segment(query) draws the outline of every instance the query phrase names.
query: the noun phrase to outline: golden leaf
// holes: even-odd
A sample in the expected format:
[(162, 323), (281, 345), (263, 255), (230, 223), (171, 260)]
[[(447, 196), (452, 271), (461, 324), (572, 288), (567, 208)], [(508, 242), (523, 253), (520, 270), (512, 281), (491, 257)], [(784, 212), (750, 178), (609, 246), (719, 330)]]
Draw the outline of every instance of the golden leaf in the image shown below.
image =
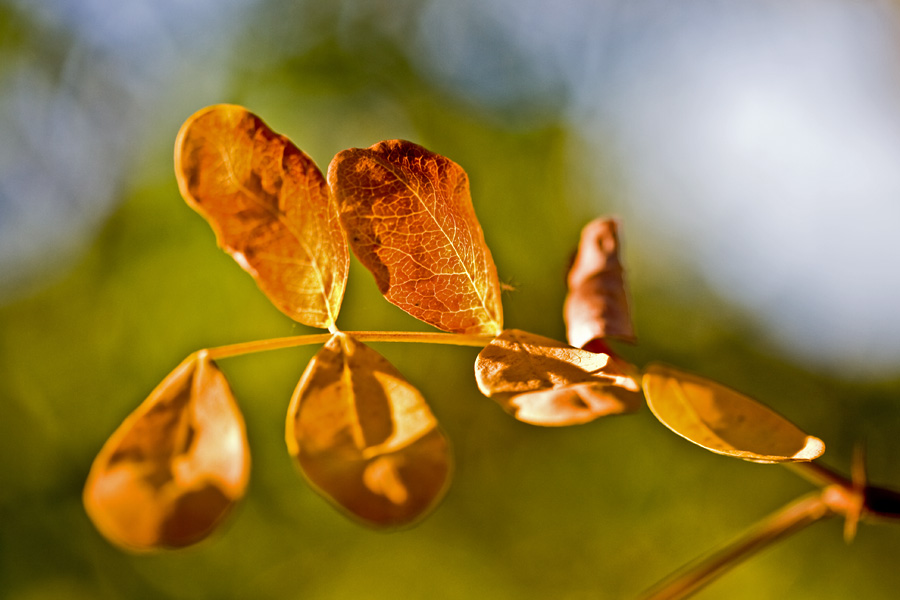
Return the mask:
[(502, 328), (502, 310), (497, 272), (472, 205), (466, 173), (459, 165), (410, 142), (395, 140), (381, 142), (367, 149), (349, 149), (337, 154), (329, 166), (328, 183), (340, 207), (340, 214), (354, 253), (372, 273), (384, 297), (411, 315), (444, 331), (475, 334), (497, 334)]
[(450, 479), (451, 459), (449, 445), (421, 394), (380, 354), (345, 333), (336, 333), (308, 365), (292, 397), (286, 423), (286, 440), (290, 454), (296, 458), (305, 476), (315, 488), (353, 516), (372, 526), (385, 527), (402, 525), (414, 521), (435, 505), (445, 492)]
[(619, 253), (617, 222), (613, 219), (601, 219), (591, 222), (583, 228), (576, 258), (568, 274), (568, 293), (564, 306), (564, 315), (567, 327), (567, 339), (574, 346), (584, 348), (593, 342), (609, 337), (615, 337), (630, 341), (635, 340)]
[(275, 133), (256, 116), (239, 106), (215, 105), (201, 110), (188, 119), (179, 132), (175, 149), (175, 169), (180, 191), (186, 202), (207, 220), (215, 232), (218, 244), (246, 270), (276, 307), (294, 320), (313, 327), (330, 328), (335, 323), (343, 296), (349, 267), (349, 253), (334, 201), (330, 197), (324, 177), (312, 160), (285, 137)]
[(647, 368), (643, 376), (643, 387), (648, 404), (655, 416), (667, 427), (684, 438), (713, 452), (761, 463), (807, 461), (815, 459), (824, 452), (825, 446), (820, 439), (808, 435), (780, 415), (753, 399), (718, 383), (668, 366), (653, 364)]
[(112, 543), (130, 551), (146, 551), (187, 546), (208, 536), (245, 492), (249, 476), (250, 460), (244, 422), (225, 378), (205, 352), (190, 356), (168, 375), (141, 405), (122, 423), (105, 444), (93, 463), (85, 485), (83, 497), (85, 509), (99, 531)]
[(639, 387), (628, 365), (607, 355), (582, 350), (554, 340), (519, 330), (506, 329), (482, 350), (476, 361), (475, 372), (479, 388), (486, 396), (494, 398), (503, 408), (522, 421), (537, 425), (562, 426), (585, 423), (606, 415), (633, 412), (639, 408), (641, 401)]

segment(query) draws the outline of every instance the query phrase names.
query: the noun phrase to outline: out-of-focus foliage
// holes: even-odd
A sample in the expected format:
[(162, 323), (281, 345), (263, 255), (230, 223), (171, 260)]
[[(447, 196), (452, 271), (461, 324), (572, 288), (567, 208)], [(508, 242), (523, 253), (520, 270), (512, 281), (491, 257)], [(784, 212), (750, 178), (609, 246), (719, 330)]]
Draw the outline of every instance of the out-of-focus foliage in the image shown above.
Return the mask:
[[(538, 428), (515, 422), (479, 393), (472, 375), (473, 348), (376, 346), (423, 393), (453, 443), (457, 480), (437, 511), (414, 529), (386, 536), (348, 523), (299, 480), (284, 447), (283, 425), (287, 399), (315, 350), (307, 347), (221, 362), (243, 409), (256, 469), (238, 514), (220, 534), (190, 551), (150, 557), (125, 556), (97, 534), (81, 507), (81, 489), (90, 465), (108, 435), (178, 360), (199, 347), (308, 331), (285, 318), (213, 243), (209, 229), (181, 202), (171, 166), (171, 146), (180, 123), (202, 105), (234, 101), (266, 116), (273, 128), (288, 135), (321, 165), (344, 147), (363, 147), (382, 139), (407, 138), (451, 158), (467, 170), (479, 217), (501, 279), (517, 288), (503, 297), (506, 324), (563, 340), (564, 272), (584, 223), (609, 209), (615, 188), (605, 188), (572, 165), (584, 164), (583, 146), (554, 109), (553, 91), (502, 112), (477, 97), (456, 97), (418, 75), (403, 49), (422, 14), (415, 2), (391, 3), (265, 3), (226, 38), (230, 51), (194, 50), (173, 53), (203, 76), (181, 78), (155, 105), (140, 104), (140, 128), (119, 135), (137, 155), (114, 171), (116, 206), (65, 277), (0, 309), (0, 598), (12, 600), (54, 598), (473, 598), (627, 598), (809, 488), (784, 470), (720, 458), (666, 433), (648, 411), (571, 428)], [(900, 381), (848, 383), (837, 370), (828, 377), (813, 375), (770, 352), (764, 338), (692, 273), (660, 268), (654, 240), (641, 239), (625, 222), (624, 262), (628, 270), (640, 346), (619, 351), (638, 365), (654, 357), (714, 378), (759, 399), (829, 443), (824, 461), (846, 471), (853, 443), (867, 439), (871, 480), (900, 483), (896, 432), (900, 430)], [(746, 564), (699, 596), (703, 598), (891, 598), (900, 585), (896, 564), (897, 529), (862, 526), (852, 546), (842, 544), (839, 522), (814, 527)], [(415, 329), (425, 326), (387, 303), (360, 264), (353, 262), (341, 316), (344, 329)], [(62, 51), (42, 55), (61, 75), (89, 63), (92, 73), (106, 73), (95, 51), (67, 55), (69, 37), (55, 36)], [(39, 28), (22, 18), (15, 36), (4, 41), (5, 58), (32, 56)], [(102, 104), (118, 92), (94, 83), (79, 89)], [(591, 155), (591, 172), (608, 170), (604, 155)], [(505, 45), (516, 77), (528, 75)], [(86, 170), (84, 176), (106, 181), (106, 171)], [(110, 125), (87, 119), (87, 130)], [(61, 185), (52, 193), (69, 198)], [(52, 162), (40, 162), (50, 177)]]

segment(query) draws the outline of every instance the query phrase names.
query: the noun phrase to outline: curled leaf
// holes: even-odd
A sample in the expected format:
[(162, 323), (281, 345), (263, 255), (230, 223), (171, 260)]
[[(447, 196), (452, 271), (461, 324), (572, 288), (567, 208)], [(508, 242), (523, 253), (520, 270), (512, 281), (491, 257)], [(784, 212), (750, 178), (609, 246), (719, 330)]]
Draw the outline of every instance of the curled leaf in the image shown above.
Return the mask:
[(206, 219), (215, 232), (218, 244), (246, 270), (276, 307), (294, 320), (313, 327), (330, 328), (335, 323), (343, 296), (349, 267), (349, 252), (334, 202), (330, 197), (324, 176), (312, 160), (285, 137), (275, 133), (258, 117), (239, 106), (217, 105), (200, 110), (186, 121), (179, 132), (175, 149), (175, 171), (181, 193), (187, 203)]
[(286, 441), (290, 454), (296, 458), (305, 476), (315, 488), (353, 516), (372, 526), (385, 527), (402, 525), (414, 521), (435, 505), (445, 492), (450, 479), (451, 459), (449, 445), (421, 394), (380, 354), (345, 333), (336, 333), (308, 365), (292, 397), (286, 423)]
[(146, 551), (187, 546), (208, 536), (243, 495), (248, 482), (250, 462), (244, 422), (223, 374), (202, 351), (190, 356), (168, 375), (141, 405), (126, 419), (105, 444), (92, 465), (83, 493), (85, 510), (99, 531), (112, 543), (130, 551)]
[(519, 330), (506, 329), (478, 354), (475, 366), (476, 379), (481, 392), (494, 399), (506, 410), (522, 421), (536, 425), (561, 426), (585, 423), (602, 416), (632, 412), (639, 408), (641, 401), (639, 388), (628, 366), (607, 355), (582, 350), (554, 340)]
[(367, 149), (349, 149), (337, 154), (329, 166), (328, 183), (340, 207), (340, 214), (354, 253), (373, 274), (380, 290), (388, 300), (416, 318), (448, 332), (496, 334), (503, 328), (499, 281), (494, 263), (472, 205), (466, 173), (457, 163), (410, 142), (393, 140), (381, 142)]
[(567, 328), (567, 339), (574, 346), (584, 348), (593, 342), (609, 337), (615, 337), (634, 342), (635, 336), (630, 315), (622, 265), (620, 261), (617, 223), (614, 219), (602, 218), (591, 222), (583, 228), (576, 257), (568, 275), (568, 293), (564, 306), (564, 316)]
[(806, 434), (786, 419), (755, 400), (716, 382), (665, 365), (655, 364), (648, 367), (643, 376), (643, 387), (648, 404), (655, 416), (667, 427), (684, 438), (713, 452), (761, 463), (809, 461), (824, 453), (825, 445), (820, 439)]

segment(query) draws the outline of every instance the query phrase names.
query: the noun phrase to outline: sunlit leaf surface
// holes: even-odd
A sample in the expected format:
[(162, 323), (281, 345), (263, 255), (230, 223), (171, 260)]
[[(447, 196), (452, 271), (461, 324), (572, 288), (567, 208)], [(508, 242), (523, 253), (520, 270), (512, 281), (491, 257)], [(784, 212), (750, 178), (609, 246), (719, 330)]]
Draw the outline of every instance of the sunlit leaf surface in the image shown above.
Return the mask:
[(286, 138), (273, 132), (256, 116), (239, 106), (218, 105), (203, 109), (188, 119), (179, 131), (175, 152), (175, 170), (181, 193), (189, 205), (206, 218), (215, 232), (219, 245), (253, 276), (260, 288), (277, 308), (293, 319), (310, 326), (328, 328), (337, 318), (348, 274), (349, 252), (334, 202), (330, 198), (324, 177), (313, 161)]
[(561, 426), (585, 423), (606, 415), (631, 412), (640, 408), (641, 398), (639, 386), (627, 365), (604, 354), (588, 352), (551, 339), (515, 329), (507, 329), (495, 338), (478, 356), (475, 367), (476, 378), (479, 388), (486, 396), (491, 397), (519, 420), (537, 425)]
[(415, 317), (448, 332), (497, 334), (502, 328), (502, 310), (497, 272), (472, 205), (467, 176), (461, 167), (448, 159), (410, 142), (394, 140), (381, 142), (367, 149), (349, 149), (337, 154), (329, 167), (328, 182), (340, 207), (340, 213), (354, 253), (373, 274), (380, 290), (388, 300)]
[(675, 433), (713, 452), (756, 462), (775, 462), (808, 461), (816, 458), (824, 452), (825, 446), (820, 439), (808, 435), (787, 420), (756, 400), (715, 382), (665, 365), (655, 364), (648, 367), (643, 376), (643, 387), (648, 404), (656, 417)]
[(122, 424), (107, 441), (94, 461), (85, 486), (83, 497), (86, 511), (98, 529), (108, 540), (128, 550), (143, 551), (187, 546), (206, 537), (244, 494), (249, 476), (250, 461), (244, 423), (224, 375), (204, 353), (192, 355), (176, 368)]
[(449, 482), (451, 461), (449, 445), (421, 394), (380, 354), (346, 334), (337, 333), (317, 354), (307, 367), (293, 395), (286, 422), (286, 439), (289, 451), (298, 461), (306, 477), (319, 491), (365, 523), (381, 528), (411, 523), (434, 506), (443, 495)]
[(564, 315), (567, 327), (567, 339), (574, 346), (584, 348), (596, 340), (611, 337), (634, 341), (635, 337), (630, 314), (622, 266), (620, 261), (617, 222), (613, 219), (601, 218), (593, 221), (583, 228), (576, 258), (568, 274), (568, 293), (564, 306)]

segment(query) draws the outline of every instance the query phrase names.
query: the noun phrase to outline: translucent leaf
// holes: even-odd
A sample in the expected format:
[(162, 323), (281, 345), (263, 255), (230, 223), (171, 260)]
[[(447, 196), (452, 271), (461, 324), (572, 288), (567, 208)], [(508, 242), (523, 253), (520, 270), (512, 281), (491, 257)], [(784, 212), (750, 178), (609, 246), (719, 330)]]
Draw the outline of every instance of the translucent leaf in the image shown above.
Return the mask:
[(450, 479), (451, 459), (449, 445), (421, 394), (380, 354), (346, 334), (336, 333), (308, 365), (293, 395), (286, 422), (286, 439), (289, 451), (298, 461), (305, 476), (319, 491), (353, 516), (370, 525), (384, 527), (407, 524), (422, 516), (443, 496)]
[(343, 296), (349, 267), (349, 252), (334, 202), (330, 197), (324, 177), (312, 160), (285, 137), (274, 133), (256, 116), (239, 106), (218, 105), (202, 109), (187, 120), (180, 130), (175, 146), (175, 170), (180, 190), (187, 203), (207, 220), (215, 232), (218, 244), (246, 270), (276, 307), (294, 320), (313, 327), (328, 328), (335, 323)]
[(372, 273), (385, 298), (418, 319), (448, 332), (497, 334), (502, 328), (502, 310), (497, 272), (473, 208), (466, 174), (460, 166), (411, 142), (394, 140), (381, 142), (367, 149), (348, 149), (336, 155), (329, 168), (328, 183), (340, 206), (341, 218), (355, 254)]
[(806, 434), (783, 417), (751, 398), (713, 381), (660, 364), (653, 364), (643, 374), (643, 387), (647, 401), (654, 415), (667, 427), (684, 438), (713, 452), (756, 462), (770, 463), (775, 462), (810, 461), (820, 456), (826, 448), (821, 440)]
[(476, 361), (475, 372), (479, 388), (485, 395), (494, 399), (506, 410), (522, 421), (537, 425), (562, 426), (585, 423), (606, 415), (633, 412), (640, 407), (641, 397), (638, 385), (628, 366), (607, 355), (582, 350), (554, 340), (519, 330), (506, 329), (482, 350)]
[(250, 460), (244, 422), (224, 376), (204, 352), (192, 355), (171, 372), (150, 395), (120, 426), (107, 441), (94, 461), (85, 486), (83, 498), (87, 513), (99, 531), (112, 543), (130, 551), (143, 551), (188, 546), (208, 536), (245, 492), (249, 476)]
[(635, 337), (630, 314), (622, 267), (619, 257), (619, 246), (616, 220), (601, 218), (593, 221), (583, 228), (575, 260), (568, 274), (568, 293), (564, 306), (564, 315), (567, 327), (567, 339), (574, 346), (584, 348), (596, 341), (609, 337), (615, 337), (634, 342)]

